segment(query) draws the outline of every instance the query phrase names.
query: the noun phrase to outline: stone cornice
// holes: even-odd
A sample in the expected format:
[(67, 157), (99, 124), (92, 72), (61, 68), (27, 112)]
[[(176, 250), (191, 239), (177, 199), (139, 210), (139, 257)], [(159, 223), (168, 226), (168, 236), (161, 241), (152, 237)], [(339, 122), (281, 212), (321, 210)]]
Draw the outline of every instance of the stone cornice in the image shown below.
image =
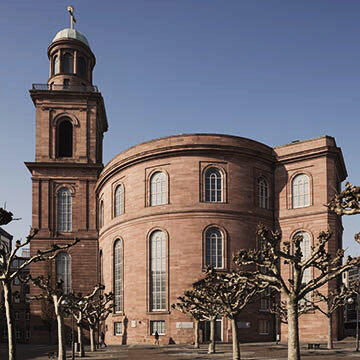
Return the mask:
[(100, 171), (103, 167), (103, 165), (101, 164), (78, 163), (74, 162), (58, 162), (53, 161), (55, 162), (25, 162), (26, 167), (28, 168), (31, 173), (32, 170), (41, 169), (67, 169), (71, 168), (80, 169), (84, 169), (88, 170), (93, 169), (97, 171)]
[(284, 216), (280, 217), (277, 217), (278, 220), (284, 222), (288, 221), (292, 221), (295, 219), (302, 219), (310, 217), (310, 218), (316, 216), (320, 215), (330, 217), (334, 216), (334, 218), (338, 216), (329, 210), (324, 207), (324, 210), (311, 211), (307, 211), (305, 214), (304, 212), (291, 215)]
[(259, 215), (258, 213), (221, 209), (193, 209), (189, 210), (181, 209), (180, 210), (160, 211), (155, 213), (139, 215), (140, 216), (134, 216), (125, 220), (111, 223), (107, 227), (106, 225), (99, 231), (100, 237), (117, 227), (123, 227), (130, 226), (141, 223), (147, 223), (155, 221), (160, 221), (172, 219), (187, 219), (215, 217), (218, 219), (240, 220), (243, 218), (250, 218), (254, 220), (254, 222), (259, 222), (260, 219), (265, 222), (273, 222), (272, 212), (269, 216)]

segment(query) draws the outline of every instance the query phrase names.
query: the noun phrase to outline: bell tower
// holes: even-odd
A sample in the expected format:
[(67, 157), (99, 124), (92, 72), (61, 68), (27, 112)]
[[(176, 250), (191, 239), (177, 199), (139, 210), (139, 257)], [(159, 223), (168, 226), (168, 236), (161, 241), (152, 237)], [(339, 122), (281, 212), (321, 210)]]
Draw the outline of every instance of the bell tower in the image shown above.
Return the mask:
[[(36, 110), (36, 148), (35, 161), (25, 163), (32, 176), (32, 226), (40, 230), (31, 245), (31, 255), (39, 249), (47, 248), (54, 243), (69, 243), (75, 238), (79, 238), (80, 242), (66, 253), (62, 253), (55, 259), (50, 270), (42, 262), (31, 265), (32, 276), (36, 276), (50, 271), (52, 275), (63, 280), (65, 290), (85, 293), (89, 292), (98, 281), (98, 239), (95, 185), (103, 166), (102, 159), (103, 136), (108, 127), (104, 102), (101, 94), (93, 82), (92, 75), (96, 60), (85, 36), (73, 28), (74, 19), (73, 12), (68, 9), (71, 15), (71, 26), (58, 32), (49, 46), (47, 52), (50, 64), (50, 75), (46, 84), (33, 84), (30, 94)], [(41, 305), (34, 301), (31, 305), (31, 341), (41, 342), (41, 338), (47, 338), (41, 320)], [(32, 286), (30, 295), (34, 295), (39, 291)]]

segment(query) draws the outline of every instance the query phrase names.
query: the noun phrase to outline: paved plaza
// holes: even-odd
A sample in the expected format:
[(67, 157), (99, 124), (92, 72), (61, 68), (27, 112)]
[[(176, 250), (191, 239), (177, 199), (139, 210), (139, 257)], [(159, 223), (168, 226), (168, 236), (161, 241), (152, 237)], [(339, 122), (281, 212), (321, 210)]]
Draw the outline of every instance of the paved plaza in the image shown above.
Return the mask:
[[(198, 360), (211, 359), (228, 360), (232, 359), (231, 344), (217, 344), (217, 353), (212, 355), (207, 354), (207, 345), (202, 345), (200, 349), (194, 349), (188, 345), (150, 346), (111, 346), (102, 349), (94, 353), (89, 352), (89, 348), (86, 348), (86, 355), (83, 359), (105, 360), (116, 359), (143, 360)], [(330, 351), (325, 349), (325, 344), (318, 350), (308, 350), (302, 347), (302, 358), (308, 360), (321, 360), (360, 359), (360, 353), (354, 352), (354, 342), (352, 338), (336, 343), (334, 350)], [(287, 351), (286, 346), (272, 343), (258, 343), (256, 344), (241, 344), (241, 356), (242, 360), (265, 360), (269, 359), (280, 360), (287, 360)], [(45, 360), (49, 359), (49, 354), (56, 350), (56, 346), (32, 345), (18, 345), (18, 360)], [(0, 359), (7, 359), (5, 344), (0, 344)], [(67, 358), (71, 359), (71, 352), (68, 351)]]

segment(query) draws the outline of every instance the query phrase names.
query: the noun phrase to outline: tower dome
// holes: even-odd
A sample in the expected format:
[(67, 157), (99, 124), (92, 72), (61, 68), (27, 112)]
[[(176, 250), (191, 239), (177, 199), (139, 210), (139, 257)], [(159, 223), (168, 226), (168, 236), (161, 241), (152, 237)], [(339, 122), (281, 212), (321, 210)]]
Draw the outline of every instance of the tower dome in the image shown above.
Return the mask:
[(70, 27), (63, 29), (56, 34), (48, 48), (48, 57), (50, 61), (50, 72), (48, 85), (51, 90), (84, 91), (94, 91), (92, 84), (92, 74), (96, 61), (94, 54), (93, 54), (87, 39), (82, 33), (74, 29), (74, 24), (76, 20), (74, 16), (74, 8), (69, 5), (67, 9), (70, 15)]
[(53, 43), (59, 40), (66, 39), (72, 39), (77, 40), (81, 42), (90, 48), (88, 41), (84, 35), (78, 31), (74, 29), (69, 28), (65, 28), (57, 33), (53, 39), (52, 42)]

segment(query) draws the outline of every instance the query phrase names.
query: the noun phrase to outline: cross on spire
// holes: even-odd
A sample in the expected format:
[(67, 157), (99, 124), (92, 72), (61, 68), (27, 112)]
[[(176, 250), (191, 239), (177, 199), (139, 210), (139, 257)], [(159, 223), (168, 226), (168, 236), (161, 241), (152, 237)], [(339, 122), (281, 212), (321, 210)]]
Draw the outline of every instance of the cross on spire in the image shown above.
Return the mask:
[(67, 9), (70, 15), (70, 28), (73, 29), (74, 29), (74, 23), (76, 23), (76, 20), (74, 16), (74, 7), (71, 5), (67, 7)]

